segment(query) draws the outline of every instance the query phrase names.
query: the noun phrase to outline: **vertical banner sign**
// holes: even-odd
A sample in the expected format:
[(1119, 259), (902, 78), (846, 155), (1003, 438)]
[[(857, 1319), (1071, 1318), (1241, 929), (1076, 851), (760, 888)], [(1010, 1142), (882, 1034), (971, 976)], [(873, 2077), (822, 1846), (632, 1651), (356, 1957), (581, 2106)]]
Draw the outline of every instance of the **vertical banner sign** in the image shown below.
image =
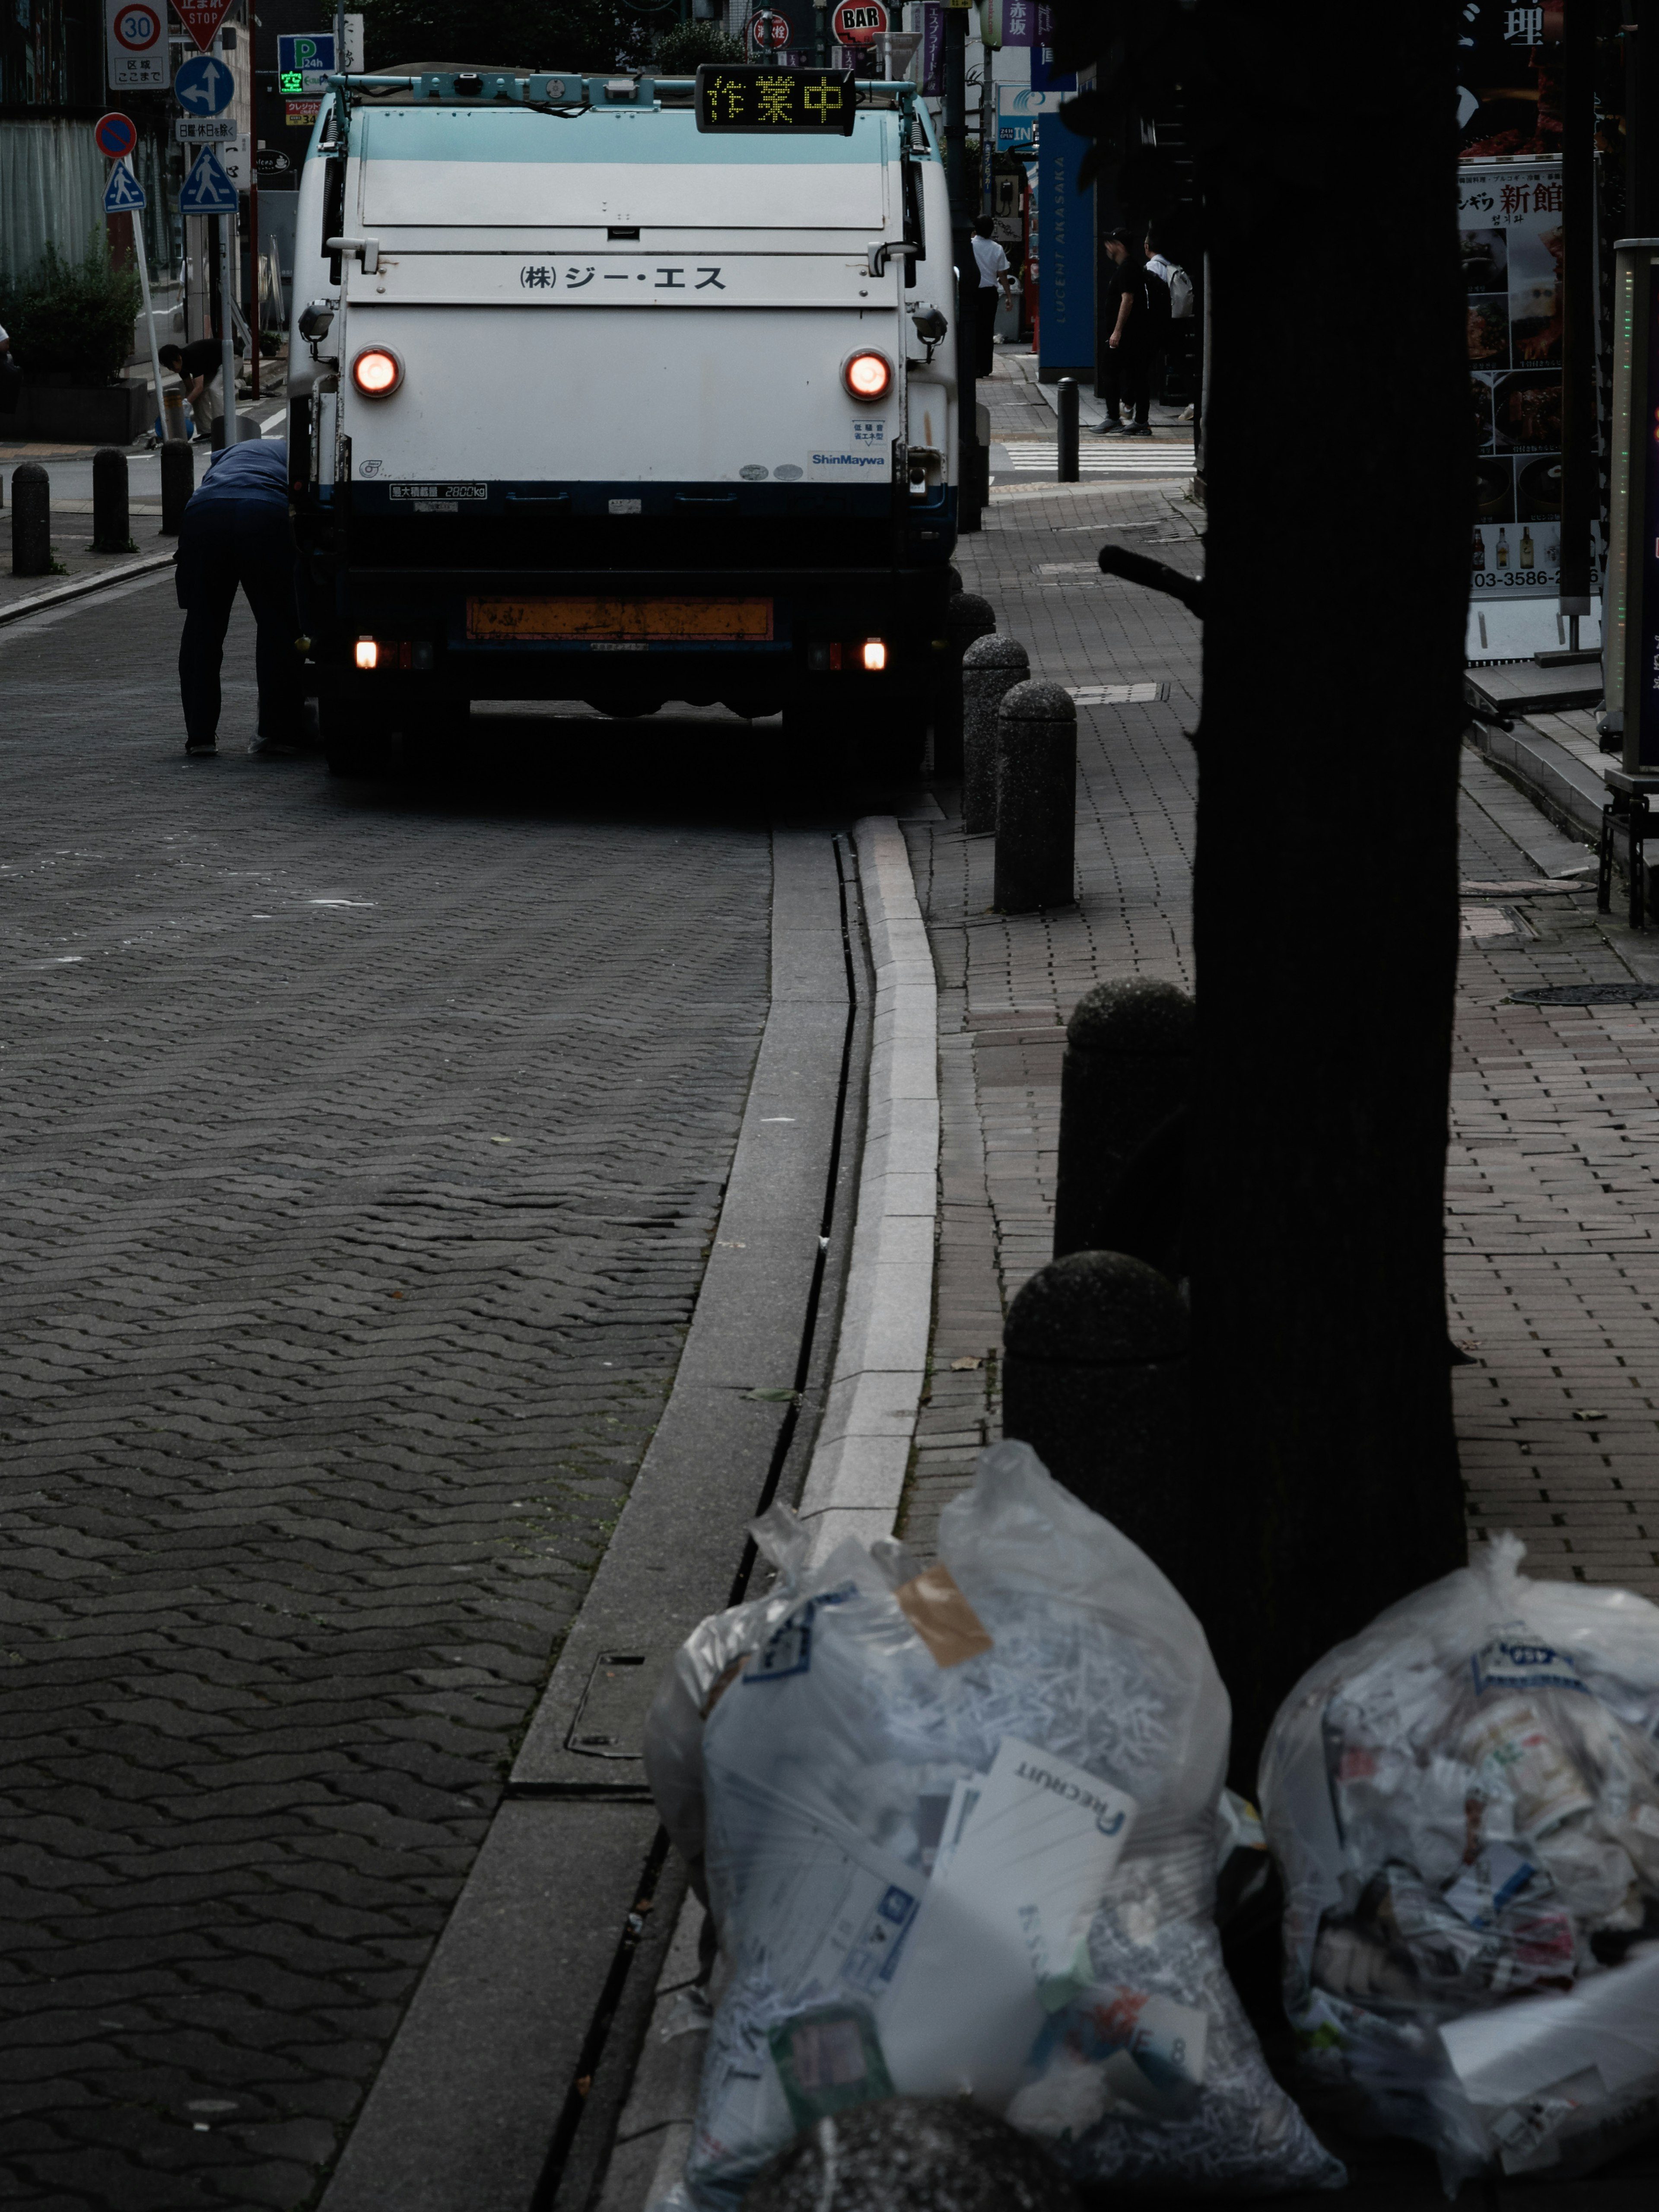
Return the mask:
[(1004, 47), (1030, 48), (1036, 41), (1037, 9), (1035, 0), (1002, 0), (1001, 42)]
[(166, 0), (105, 0), (106, 82), (110, 90), (166, 89), (168, 82), (168, 55), (166, 27)]
[(921, 90), (926, 97), (942, 97), (944, 89), (945, 8), (942, 0), (927, 0), (924, 7), (923, 54), (921, 74)]
[(1065, 128), (1056, 116), (1048, 116), (1037, 127), (1037, 158), (1042, 206), (1043, 248), (1039, 264), (1039, 376), (1043, 382), (1067, 374), (1092, 379), (1095, 346), (1094, 220), (1092, 194), (1079, 189), (1079, 172), (1091, 142)]
[(1634, 748), (1629, 743), (1629, 700), (1626, 696), (1626, 762), (1634, 751), (1640, 770), (1650, 774), (1659, 769), (1659, 538), (1655, 533), (1659, 527), (1659, 285), (1655, 285), (1650, 262), (1646, 298), (1645, 404), (1639, 418), (1643, 452), (1640, 461), (1632, 455), (1632, 465), (1641, 468), (1644, 480), (1643, 508), (1644, 526), (1640, 550), (1643, 577), (1640, 633), (1642, 686)]
[[(1459, 167), (1460, 233), (1467, 301), (1473, 424), (1476, 454), (1475, 513), (1471, 544), (1471, 591), (1475, 601), (1557, 598), (1559, 588), (1561, 514), (1562, 184), (1559, 155)], [(1599, 561), (1593, 568), (1593, 587), (1600, 589)]]

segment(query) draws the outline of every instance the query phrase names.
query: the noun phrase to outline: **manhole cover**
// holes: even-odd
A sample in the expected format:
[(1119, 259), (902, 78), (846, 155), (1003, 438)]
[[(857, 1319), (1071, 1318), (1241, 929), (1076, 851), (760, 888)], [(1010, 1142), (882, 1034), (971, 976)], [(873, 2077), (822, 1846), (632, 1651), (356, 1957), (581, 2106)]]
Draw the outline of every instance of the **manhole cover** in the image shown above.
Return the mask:
[(1510, 994), (1513, 1002), (1538, 1005), (1568, 1006), (1621, 1005), (1659, 1001), (1659, 987), (1633, 983), (1604, 982), (1528, 988)]

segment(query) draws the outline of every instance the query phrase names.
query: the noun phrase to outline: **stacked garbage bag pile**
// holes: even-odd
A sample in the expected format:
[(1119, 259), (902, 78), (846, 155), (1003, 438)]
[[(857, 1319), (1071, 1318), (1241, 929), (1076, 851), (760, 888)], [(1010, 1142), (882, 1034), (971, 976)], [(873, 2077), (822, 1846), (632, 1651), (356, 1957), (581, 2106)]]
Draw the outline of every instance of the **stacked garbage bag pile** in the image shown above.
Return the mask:
[(1506, 1536), (1463, 1570), (1392, 1609), (1312, 1670), (1281, 1709), (1266, 1751), (1261, 1792), (1271, 1845), (1285, 1873), (1288, 2003), (1307, 2068), (1362, 2124), (1430, 2143), (1449, 2186), (1481, 2171), (1571, 2176), (1606, 2160), (1659, 2120), (1659, 1609), (1629, 1594), (1524, 1577), (1520, 1542)]
[(1343, 2173), (1269, 2072), (1224, 1966), (1212, 1909), (1218, 1863), (1236, 1838), (1239, 1814), (1223, 1807), (1230, 1709), (1198, 1621), (1139, 1548), (1051, 1480), (1026, 1446), (1004, 1443), (984, 1454), (974, 1487), (945, 1510), (937, 1565), (920, 1574), (896, 1546), (845, 1542), (809, 1571), (799, 1526), (777, 1511), (757, 1531), (782, 1573), (772, 1595), (705, 1621), (687, 1644), (657, 1698), (647, 1736), (648, 1771), (665, 1821), (708, 1899), (720, 1943), (713, 2025), (685, 2188), (698, 2206), (734, 2206), (760, 2167), (800, 2130), (851, 2107), (896, 2095), (970, 2096), (1039, 2142), (1078, 2179), (1252, 2194), (1341, 2183)]

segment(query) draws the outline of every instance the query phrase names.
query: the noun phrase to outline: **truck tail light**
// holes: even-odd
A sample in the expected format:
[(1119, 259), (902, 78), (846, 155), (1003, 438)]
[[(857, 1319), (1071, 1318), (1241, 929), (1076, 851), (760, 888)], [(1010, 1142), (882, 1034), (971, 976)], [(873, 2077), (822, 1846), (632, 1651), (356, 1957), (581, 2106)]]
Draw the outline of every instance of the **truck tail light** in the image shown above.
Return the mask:
[(392, 640), (360, 637), (355, 642), (355, 665), (361, 671), (402, 670), (430, 673), (434, 665), (434, 647), (429, 640)]
[(353, 362), (351, 374), (354, 386), (361, 395), (372, 398), (386, 398), (397, 390), (403, 380), (404, 370), (400, 358), (388, 348), (374, 346), (358, 354)]
[(860, 647), (861, 664), (865, 670), (871, 672), (879, 672), (885, 669), (887, 663), (887, 647), (884, 641), (878, 639), (866, 639)]
[(380, 649), (376, 641), (369, 638), (360, 638), (356, 642), (355, 649), (356, 665), (361, 670), (374, 670), (380, 665)]
[(893, 380), (893, 366), (884, 355), (873, 350), (860, 350), (848, 357), (842, 368), (842, 377), (846, 389), (854, 398), (866, 402), (878, 401), (888, 393)]

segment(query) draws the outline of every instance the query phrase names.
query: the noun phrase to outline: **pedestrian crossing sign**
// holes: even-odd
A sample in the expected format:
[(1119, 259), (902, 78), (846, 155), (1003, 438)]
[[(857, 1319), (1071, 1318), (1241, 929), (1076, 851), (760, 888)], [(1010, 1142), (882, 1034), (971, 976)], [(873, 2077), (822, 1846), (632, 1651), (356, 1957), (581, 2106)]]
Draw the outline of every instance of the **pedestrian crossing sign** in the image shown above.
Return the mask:
[(179, 210), (185, 215), (225, 215), (236, 213), (239, 197), (215, 149), (208, 144), (198, 158), (179, 195)]
[(125, 158), (117, 162), (111, 174), (104, 197), (103, 206), (106, 213), (131, 212), (144, 210), (147, 204), (146, 196)]

